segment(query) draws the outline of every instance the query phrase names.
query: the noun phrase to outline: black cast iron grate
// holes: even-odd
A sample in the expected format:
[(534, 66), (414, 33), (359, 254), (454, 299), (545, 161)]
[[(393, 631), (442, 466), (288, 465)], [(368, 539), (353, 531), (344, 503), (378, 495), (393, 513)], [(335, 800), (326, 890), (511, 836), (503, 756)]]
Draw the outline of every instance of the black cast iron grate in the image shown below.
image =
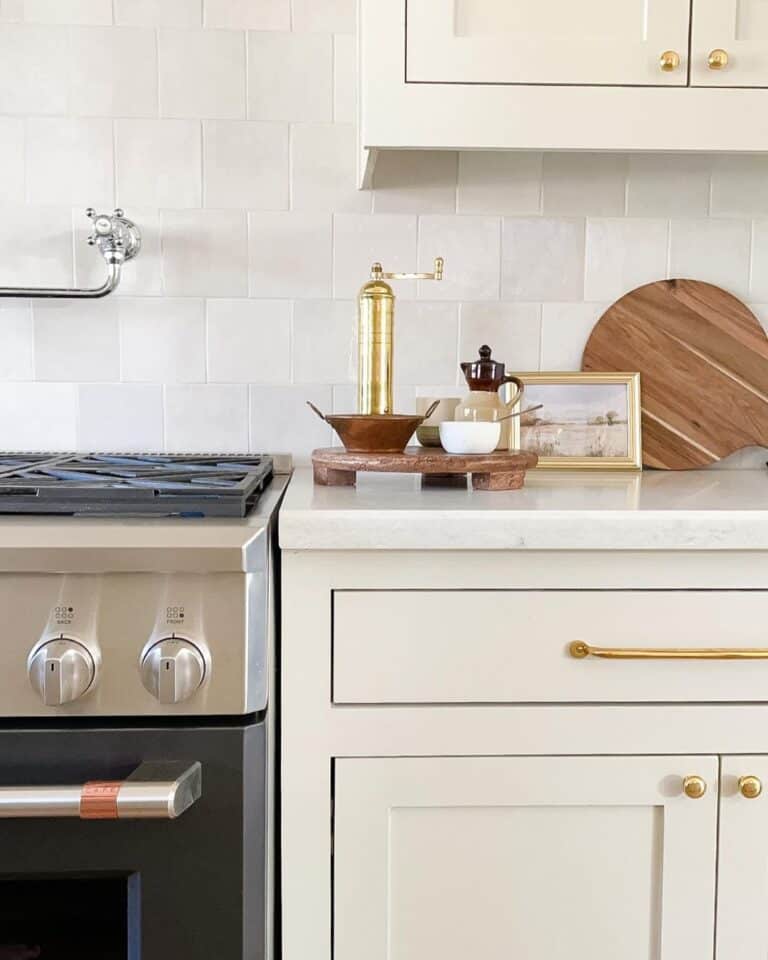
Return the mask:
[(227, 455), (172, 455), (0, 453), (0, 514), (45, 514), (154, 517), (245, 517), (273, 477), (273, 463), (270, 457)]

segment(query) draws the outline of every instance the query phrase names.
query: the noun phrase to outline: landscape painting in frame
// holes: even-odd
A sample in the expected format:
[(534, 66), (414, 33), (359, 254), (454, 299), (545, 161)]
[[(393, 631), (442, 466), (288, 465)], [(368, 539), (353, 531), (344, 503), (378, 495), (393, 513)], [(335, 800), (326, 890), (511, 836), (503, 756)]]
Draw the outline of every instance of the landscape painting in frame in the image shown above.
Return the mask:
[(541, 408), (512, 421), (515, 425), (513, 447), (539, 454), (539, 468), (608, 469), (639, 469), (641, 465), (639, 373), (525, 373), (519, 375), (525, 386), (522, 402), (523, 409), (541, 404)]

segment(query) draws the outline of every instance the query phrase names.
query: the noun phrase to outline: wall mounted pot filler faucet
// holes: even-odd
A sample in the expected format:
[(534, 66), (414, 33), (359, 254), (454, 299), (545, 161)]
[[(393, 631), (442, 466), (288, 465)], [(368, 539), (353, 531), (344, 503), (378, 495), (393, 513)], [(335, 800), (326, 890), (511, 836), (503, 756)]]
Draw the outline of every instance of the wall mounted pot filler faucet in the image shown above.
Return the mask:
[(88, 208), (85, 213), (92, 221), (92, 232), (87, 241), (89, 245), (97, 247), (107, 265), (107, 278), (101, 286), (93, 288), (48, 288), (0, 287), (0, 297), (94, 299), (106, 296), (118, 287), (123, 264), (132, 259), (139, 253), (141, 246), (141, 235), (139, 229), (133, 222), (126, 218), (123, 210), (119, 208), (115, 209), (112, 214), (98, 214), (94, 208)]

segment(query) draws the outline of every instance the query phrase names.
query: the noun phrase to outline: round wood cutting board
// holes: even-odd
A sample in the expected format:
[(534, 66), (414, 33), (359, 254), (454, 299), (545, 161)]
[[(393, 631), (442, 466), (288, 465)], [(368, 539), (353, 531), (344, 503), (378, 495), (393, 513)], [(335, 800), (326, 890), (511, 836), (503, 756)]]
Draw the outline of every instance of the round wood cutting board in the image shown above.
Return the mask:
[(721, 288), (696, 280), (676, 279), (647, 284), (625, 295), (606, 311), (594, 327), (583, 353), (582, 370), (641, 372), (642, 433), (643, 463), (650, 467), (676, 470), (702, 468), (750, 445), (768, 446), (768, 337), (756, 317), (741, 301)]

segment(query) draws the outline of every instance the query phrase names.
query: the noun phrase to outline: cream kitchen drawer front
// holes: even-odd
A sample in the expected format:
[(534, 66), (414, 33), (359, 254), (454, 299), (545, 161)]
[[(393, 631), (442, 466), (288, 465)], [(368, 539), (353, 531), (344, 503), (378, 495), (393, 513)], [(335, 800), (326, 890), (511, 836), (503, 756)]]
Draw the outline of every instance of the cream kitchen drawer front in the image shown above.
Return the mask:
[[(337, 704), (667, 702), (768, 702), (768, 659), (759, 659), (760, 651), (768, 651), (768, 590), (336, 590), (333, 595), (333, 701)], [(656, 650), (670, 653), (682, 648), (746, 650), (758, 656), (747, 659), (606, 659), (590, 656), (580, 660), (570, 654), (570, 645), (579, 640), (595, 648)]]
[[(677, 960), (712, 957), (717, 829), (717, 758), (710, 756), (646, 757), (459, 757), (344, 759), (336, 761), (335, 798), (335, 841), (334, 960), (415, 960), (419, 958), (507, 960)], [(682, 778), (694, 773), (708, 785), (703, 797), (693, 800), (682, 792)]]

